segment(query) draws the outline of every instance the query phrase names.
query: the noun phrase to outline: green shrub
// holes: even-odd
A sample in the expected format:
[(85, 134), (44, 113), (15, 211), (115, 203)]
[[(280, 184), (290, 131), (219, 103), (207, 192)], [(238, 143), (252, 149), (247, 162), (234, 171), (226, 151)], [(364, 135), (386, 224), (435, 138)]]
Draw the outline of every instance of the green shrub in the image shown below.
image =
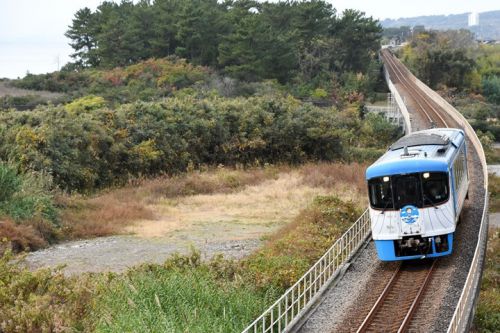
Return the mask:
[(49, 191), (50, 184), (50, 180), (45, 176), (31, 172), (26, 174), (21, 174), (13, 167), (0, 162), (0, 184), (1, 188), (0, 193), (0, 211), (18, 221), (27, 220), (33, 218), (40, 218), (45, 219), (57, 225), (57, 210), (54, 205), (52, 195)]
[(482, 90), (484, 95), (491, 103), (500, 104), (500, 76), (494, 75), (482, 79)]
[[(23, 79), (11, 81), (13, 85), (20, 88), (66, 93), (77, 99), (83, 97), (84, 101), (78, 101), (76, 105), (70, 103), (69, 107), (81, 108), (93, 103), (87, 95), (93, 95), (93, 100), (98, 96), (113, 104), (125, 103), (140, 100), (152, 100), (170, 95), (177, 90), (191, 86), (198, 82), (208, 81), (208, 71), (205, 67), (191, 65), (184, 60), (171, 57), (159, 59), (150, 59), (125, 67), (117, 67), (109, 70), (101, 69), (85, 69), (78, 71), (61, 71), (38, 75), (28, 74)], [(96, 104), (105, 104), (99, 100)]]
[(22, 179), (18, 175), (16, 170), (4, 164), (0, 164), (0, 203), (5, 203), (11, 200), (14, 194), (19, 191), (22, 184)]
[(76, 113), (80, 112), (91, 111), (105, 106), (105, 101), (103, 97), (90, 95), (75, 100), (70, 103), (66, 104), (65, 107), (69, 112)]
[(90, 302), (93, 288), (90, 280), (86, 277), (78, 278), (66, 278), (60, 270), (41, 269), (33, 272), (18, 263), (12, 255), (10, 251), (6, 251), (0, 258), (0, 326), (2, 332), (46, 332), (81, 331), (83, 327), (83, 320), (91, 309)]
[(24, 250), (28, 248), (37, 249), (58, 238), (58, 211), (54, 203), (52, 194), (49, 189), (50, 183), (46, 176), (29, 172), (24, 174), (18, 173), (15, 167), (9, 165), (4, 163), (0, 163), (0, 215), (3, 224), (0, 230), (0, 240), (4, 238), (11, 243), (11, 247), (17, 251)]
[[(70, 109), (79, 109), (78, 113), (69, 111), (67, 107), (41, 107), (30, 113), (7, 112), (0, 114), (0, 158), (13, 160), (19, 164), (23, 170), (34, 170), (52, 175), (55, 184), (65, 190), (90, 191), (100, 187), (123, 183), (131, 177), (184, 172), (189, 167), (198, 167), (202, 165), (249, 165), (267, 163), (299, 163), (310, 160), (352, 160), (347, 147), (369, 146), (375, 148), (384, 147), (397, 131), (383, 119), (360, 119), (357, 105), (341, 111), (331, 108), (319, 108), (286, 96), (268, 96), (232, 99), (215, 97), (201, 100), (188, 96), (180, 98), (170, 98), (162, 102), (139, 102), (124, 105), (114, 110), (103, 108), (89, 110), (84, 101), (72, 102)], [(365, 140), (358, 141), (359, 132)]]

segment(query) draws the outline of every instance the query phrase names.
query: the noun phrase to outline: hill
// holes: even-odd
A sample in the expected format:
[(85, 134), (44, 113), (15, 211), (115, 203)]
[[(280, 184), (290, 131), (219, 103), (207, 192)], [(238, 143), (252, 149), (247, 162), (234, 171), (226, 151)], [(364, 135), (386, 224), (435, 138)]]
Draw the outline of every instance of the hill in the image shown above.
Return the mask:
[(475, 33), (478, 38), (483, 39), (489, 39), (500, 40), (500, 10), (483, 12), (479, 14), (479, 25), (468, 27), (468, 17), (469, 13), (446, 15), (441, 15), (421, 16), (409, 18), (387, 19), (381, 21), (381, 25), (385, 28), (390, 28), (404, 26), (423, 26), (427, 29), (445, 30), (450, 29), (467, 29)]

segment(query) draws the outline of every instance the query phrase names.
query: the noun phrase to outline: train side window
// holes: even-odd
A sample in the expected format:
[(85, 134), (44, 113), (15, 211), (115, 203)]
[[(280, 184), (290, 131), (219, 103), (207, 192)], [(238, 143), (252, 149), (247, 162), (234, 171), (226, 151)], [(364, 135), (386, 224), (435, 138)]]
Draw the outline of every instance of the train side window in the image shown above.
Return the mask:
[(423, 173), (422, 179), (424, 199), (424, 206), (428, 206), (440, 204), (446, 201), (449, 197), (449, 193), (448, 178), (446, 173), (442, 172), (430, 172), (428, 173)]
[[(369, 180), (368, 184), (369, 190), (369, 195), (370, 203), (373, 208), (382, 209), (393, 209), (393, 205), (392, 192), (391, 185), (388, 177), (378, 177), (373, 179)], [(384, 178), (386, 178), (385, 182)]]

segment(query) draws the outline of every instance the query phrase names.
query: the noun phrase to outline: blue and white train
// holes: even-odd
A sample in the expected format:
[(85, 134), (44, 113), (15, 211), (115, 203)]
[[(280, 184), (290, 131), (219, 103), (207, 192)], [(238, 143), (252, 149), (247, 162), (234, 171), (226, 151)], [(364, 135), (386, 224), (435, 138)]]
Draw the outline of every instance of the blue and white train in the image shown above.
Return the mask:
[(444, 256), (451, 254), (453, 247), (453, 236), (465, 200), (468, 196), (469, 181), (467, 165), (467, 153), (464, 132), (459, 129), (437, 128), (412, 133), (403, 137), (393, 144), (386, 153), (367, 169), (366, 174), (368, 186), (372, 235), (380, 259), (384, 261), (402, 260)]

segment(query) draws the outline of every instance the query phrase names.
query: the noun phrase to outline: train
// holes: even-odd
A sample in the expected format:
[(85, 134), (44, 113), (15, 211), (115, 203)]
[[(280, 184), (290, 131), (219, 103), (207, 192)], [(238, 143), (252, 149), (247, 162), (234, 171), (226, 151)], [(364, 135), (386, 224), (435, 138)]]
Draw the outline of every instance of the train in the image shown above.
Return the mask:
[(466, 199), (468, 199), (469, 177), (467, 162), (466, 138), (463, 130), (448, 128), (434, 128), (426, 130), (414, 132), (399, 139), (377, 161), (367, 168), (366, 175), (368, 190), (372, 237), (374, 241), (378, 257), (383, 261), (396, 261), (439, 257), (449, 255), (453, 252), (454, 234)]

